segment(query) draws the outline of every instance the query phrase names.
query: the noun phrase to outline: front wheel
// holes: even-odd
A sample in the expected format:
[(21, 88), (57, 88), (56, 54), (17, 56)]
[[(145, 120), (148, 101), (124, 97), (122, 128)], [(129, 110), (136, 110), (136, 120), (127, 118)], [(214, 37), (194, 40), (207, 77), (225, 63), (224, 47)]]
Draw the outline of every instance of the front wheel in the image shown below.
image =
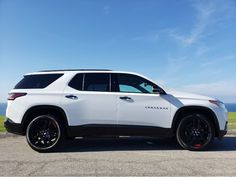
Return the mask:
[(205, 116), (201, 114), (192, 114), (184, 117), (180, 122), (177, 128), (176, 135), (178, 142), (184, 149), (193, 150), (202, 150), (208, 146), (214, 139), (215, 134), (214, 131), (214, 127), (211, 121)]
[(45, 152), (52, 151), (58, 145), (62, 138), (62, 127), (60, 123), (54, 116), (48, 115), (41, 115), (32, 120), (29, 124), (26, 131), (26, 137), (27, 141), (31, 148), (39, 152)]

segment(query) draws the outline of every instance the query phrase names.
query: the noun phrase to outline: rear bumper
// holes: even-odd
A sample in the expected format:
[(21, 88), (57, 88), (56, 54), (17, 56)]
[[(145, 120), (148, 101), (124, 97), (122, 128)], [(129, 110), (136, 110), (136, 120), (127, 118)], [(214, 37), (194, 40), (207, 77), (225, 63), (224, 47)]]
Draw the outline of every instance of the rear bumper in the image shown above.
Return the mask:
[(14, 123), (11, 119), (7, 118), (8, 119), (4, 122), (4, 126), (8, 132), (20, 135), (24, 135), (24, 128), (22, 124)]

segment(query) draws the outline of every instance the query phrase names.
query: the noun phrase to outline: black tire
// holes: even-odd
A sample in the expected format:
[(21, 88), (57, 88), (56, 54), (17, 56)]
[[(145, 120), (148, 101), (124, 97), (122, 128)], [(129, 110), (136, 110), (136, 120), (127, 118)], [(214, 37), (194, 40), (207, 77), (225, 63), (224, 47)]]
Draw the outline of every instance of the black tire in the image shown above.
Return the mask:
[(213, 142), (215, 136), (215, 132), (213, 123), (204, 115), (195, 113), (196, 114), (191, 114), (184, 116), (184, 117), (180, 122), (177, 127), (176, 136), (177, 140), (181, 147), (185, 149), (193, 151), (197, 151), (205, 149)]
[(63, 127), (61, 123), (55, 116), (51, 115), (40, 115), (32, 120), (27, 127), (26, 134), (27, 143), (28, 143), (31, 148), (39, 152), (50, 152), (56, 149), (56, 146), (57, 148), (60, 143), (61, 145), (64, 135), (64, 131)]

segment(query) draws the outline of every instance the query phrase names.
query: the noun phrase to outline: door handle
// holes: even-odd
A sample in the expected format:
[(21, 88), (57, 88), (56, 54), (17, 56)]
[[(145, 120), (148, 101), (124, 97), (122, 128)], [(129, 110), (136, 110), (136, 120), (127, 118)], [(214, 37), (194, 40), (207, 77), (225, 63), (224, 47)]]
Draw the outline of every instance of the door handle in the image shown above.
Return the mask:
[(66, 95), (65, 97), (69, 99), (73, 99), (74, 100), (78, 99), (78, 97), (74, 95)]
[(133, 102), (133, 99), (127, 96), (123, 96), (125, 97), (120, 97), (121, 100), (130, 101), (128, 102)]

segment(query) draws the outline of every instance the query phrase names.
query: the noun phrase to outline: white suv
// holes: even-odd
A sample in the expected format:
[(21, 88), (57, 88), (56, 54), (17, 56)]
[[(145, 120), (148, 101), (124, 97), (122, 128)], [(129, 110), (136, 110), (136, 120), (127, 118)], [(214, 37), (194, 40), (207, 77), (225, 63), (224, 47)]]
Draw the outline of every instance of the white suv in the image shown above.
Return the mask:
[(216, 137), (221, 138), (227, 133), (227, 111), (223, 103), (212, 98), (193, 94), (177, 92), (166, 92), (154, 82), (143, 76), (135, 73), (106, 70), (81, 70), (51, 70), (43, 71), (27, 74), (24, 77), (9, 94), (5, 125), (6, 129), (10, 132), (18, 134), (26, 135), (28, 144), (35, 150), (40, 152), (51, 151), (61, 143), (64, 138), (96, 136), (141, 136), (172, 137), (176, 136), (178, 142), (184, 149), (193, 150), (201, 150), (208, 146)]

